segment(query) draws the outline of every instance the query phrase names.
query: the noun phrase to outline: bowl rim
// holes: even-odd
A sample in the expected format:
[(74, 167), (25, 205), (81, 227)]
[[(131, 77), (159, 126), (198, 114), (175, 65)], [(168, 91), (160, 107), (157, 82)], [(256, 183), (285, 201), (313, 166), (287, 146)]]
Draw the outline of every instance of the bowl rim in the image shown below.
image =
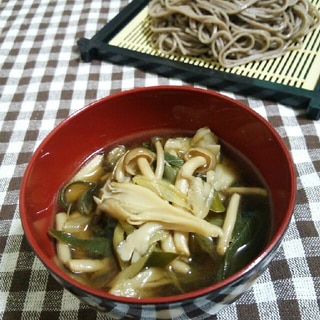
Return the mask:
[[(130, 305), (139, 305), (164, 304), (173, 303), (198, 298), (232, 284), (246, 275), (261, 263), (275, 250), (277, 250), (284, 236), (292, 218), (295, 205), (296, 195), (296, 173), (294, 163), (288, 148), (274, 127), (264, 118), (254, 110), (247, 105), (235, 99), (214, 90), (200, 88), (187, 85), (159, 85), (155, 86), (141, 87), (116, 92), (95, 100), (87, 104), (71, 114), (64, 119), (44, 137), (30, 158), (23, 177), (20, 188), (19, 202), (20, 216), (25, 236), (32, 250), (52, 275), (61, 279), (70, 286), (96, 297)], [(96, 289), (81, 283), (67, 275), (60, 268), (53, 260), (48, 258), (42, 251), (41, 247), (34, 238), (29, 226), (24, 208), (24, 204), (26, 201), (26, 195), (24, 192), (36, 158), (38, 157), (41, 150), (62, 126), (76, 118), (79, 113), (83, 113), (88, 109), (100, 104), (111, 99), (116, 99), (121, 96), (128, 95), (140, 92), (159, 91), (166, 90), (177, 91), (192, 91), (196, 93), (211, 95), (232, 103), (245, 110), (265, 125), (281, 148), (289, 166), (291, 184), (289, 205), (285, 214), (284, 218), (277, 231), (260, 254), (246, 266), (225, 279), (209, 286), (194, 291), (173, 296), (164, 297), (144, 298), (140, 299), (131, 297), (116, 296), (104, 291)]]

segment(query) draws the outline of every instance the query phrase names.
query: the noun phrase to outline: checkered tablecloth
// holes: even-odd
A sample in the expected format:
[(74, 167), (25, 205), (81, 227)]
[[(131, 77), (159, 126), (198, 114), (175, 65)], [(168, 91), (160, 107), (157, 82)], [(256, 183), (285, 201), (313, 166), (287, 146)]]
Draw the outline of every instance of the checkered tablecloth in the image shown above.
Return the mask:
[[(31, 250), (24, 236), (19, 215), (18, 199), (21, 180), (30, 157), (44, 137), (60, 122), (69, 115), (93, 100), (125, 89), (163, 84), (185, 84), (179, 80), (160, 77), (154, 74), (144, 73), (132, 67), (114, 65), (106, 62), (94, 61), (90, 64), (81, 62), (75, 42), (82, 37), (91, 38), (104, 24), (115, 16), (127, 4), (128, 0), (67, 0), (63, 1), (43, 0), (0, 0), (0, 202), (0, 319), (69, 319), (108, 319), (105, 315), (90, 309), (57, 284)], [(320, 319), (320, 177), (320, 121), (307, 120), (304, 110), (295, 110), (288, 106), (222, 92), (245, 103), (264, 117), (274, 126), (290, 150), (297, 168), (297, 201), (292, 221), (279, 251), (270, 266), (251, 289), (237, 301), (211, 319), (263, 319), (298, 319), (313, 320)]]

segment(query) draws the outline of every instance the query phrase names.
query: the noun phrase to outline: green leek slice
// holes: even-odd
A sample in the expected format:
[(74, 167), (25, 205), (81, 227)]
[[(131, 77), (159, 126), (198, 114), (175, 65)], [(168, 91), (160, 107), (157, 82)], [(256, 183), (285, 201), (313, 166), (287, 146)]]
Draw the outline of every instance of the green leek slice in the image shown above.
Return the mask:
[(89, 239), (81, 239), (74, 236), (69, 233), (53, 229), (49, 229), (49, 233), (52, 237), (61, 242), (66, 244), (71, 247), (76, 249), (80, 249), (85, 251), (91, 255), (95, 257), (108, 257), (112, 255), (112, 245), (110, 240), (106, 238), (102, 237), (97, 237)]
[(165, 156), (165, 160), (169, 165), (174, 166), (180, 167), (184, 164), (184, 160), (169, 153), (170, 152), (165, 152), (164, 155)]
[(180, 255), (177, 253), (168, 252), (158, 251), (153, 251), (148, 258), (148, 259), (146, 262), (145, 267), (154, 267), (163, 268), (165, 267)]

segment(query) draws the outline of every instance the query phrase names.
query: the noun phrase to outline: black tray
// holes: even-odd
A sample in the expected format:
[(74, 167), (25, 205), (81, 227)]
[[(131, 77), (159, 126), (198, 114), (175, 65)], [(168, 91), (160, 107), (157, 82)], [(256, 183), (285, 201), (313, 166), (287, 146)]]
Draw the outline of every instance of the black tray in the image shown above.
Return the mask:
[[(142, 70), (168, 77), (177, 78), (189, 83), (195, 83), (214, 89), (227, 91), (242, 95), (254, 96), (259, 98), (278, 102), (296, 108), (306, 108), (308, 118), (316, 120), (320, 119), (320, 85), (319, 81), (320, 69), (319, 65), (320, 33), (320, 28), (315, 30), (303, 40), (304, 48), (275, 59), (271, 59), (260, 62), (250, 63), (241, 67), (225, 69), (215, 64), (203, 66), (202, 62), (196, 59), (174, 56), (166, 56), (148, 48), (148, 20), (145, 13), (150, 0), (134, 0), (125, 7), (117, 16), (108, 23), (94, 36), (90, 39), (82, 38), (78, 40), (78, 47), (83, 61), (88, 62), (95, 60), (103, 60), (117, 64), (134, 66)], [(306, 89), (303, 84), (307, 78), (312, 78), (313, 83)], [(143, 44), (138, 47), (134, 47), (139, 41)], [(319, 4), (320, 0), (314, 0), (313, 2)], [(129, 46), (130, 38), (134, 44)], [(122, 40), (114, 41), (119, 36)]]

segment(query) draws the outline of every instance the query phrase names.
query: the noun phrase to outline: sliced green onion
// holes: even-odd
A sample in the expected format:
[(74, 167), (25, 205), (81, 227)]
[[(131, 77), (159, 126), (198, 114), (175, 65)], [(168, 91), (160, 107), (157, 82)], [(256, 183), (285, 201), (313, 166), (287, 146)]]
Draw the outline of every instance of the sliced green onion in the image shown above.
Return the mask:
[(184, 160), (178, 157), (173, 155), (168, 152), (165, 152), (164, 155), (165, 156), (165, 160), (169, 165), (174, 166), (180, 167), (184, 164)]
[(145, 266), (148, 267), (154, 267), (163, 268), (165, 267), (180, 255), (177, 253), (168, 252), (158, 251), (153, 251), (146, 262)]
[(106, 238), (102, 237), (98, 237), (89, 239), (81, 239), (74, 236), (69, 233), (53, 229), (49, 229), (49, 233), (52, 237), (61, 242), (66, 244), (71, 247), (77, 249), (81, 249), (85, 251), (94, 256), (107, 257), (112, 255), (112, 245), (110, 240)]
[(163, 178), (172, 184), (175, 184), (176, 178), (180, 168), (171, 166), (166, 163), (165, 162)]

